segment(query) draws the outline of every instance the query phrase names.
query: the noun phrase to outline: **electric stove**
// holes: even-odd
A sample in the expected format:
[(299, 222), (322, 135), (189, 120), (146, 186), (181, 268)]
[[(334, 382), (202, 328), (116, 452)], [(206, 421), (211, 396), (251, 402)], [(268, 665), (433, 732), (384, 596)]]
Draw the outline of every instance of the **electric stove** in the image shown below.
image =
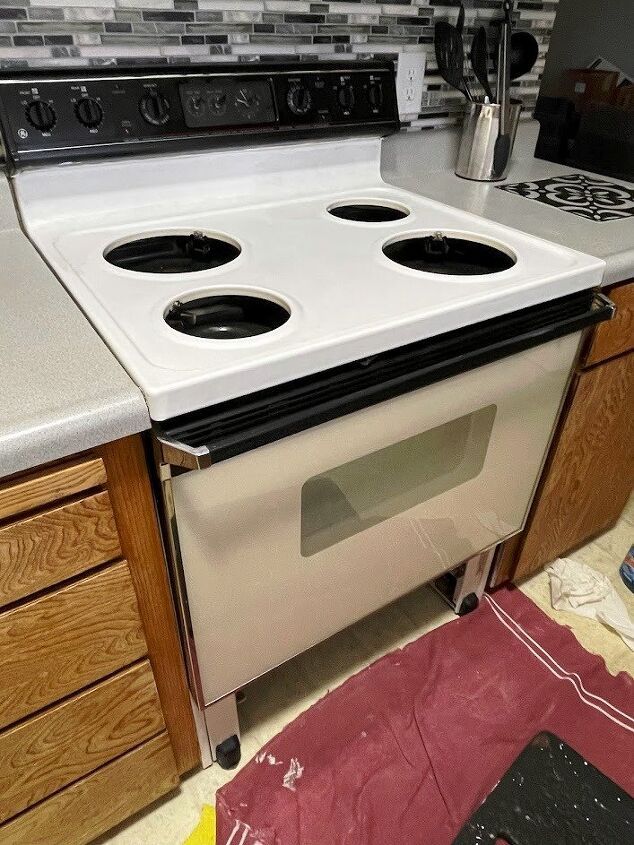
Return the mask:
[(232, 766), (240, 756), (236, 691), (249, 681), (416, 586), (444, 575), (452, 583), (457, 612), (475, 609), (485, 586), (493, 549), (524, 523), (584, 331), (614, 313), (611, 304), (593, 290), (601, 281), (604, 262), (388, 185), (380, 176), (381, 138), (399, 129), (392, 64), (343, 62), (339, 64), (255, 65), (80, 69), (23, 73), (0, 80), (0, 121), (22, 222), (30, 238), (143, 392), (152, 416), (157, 486), (203, 760)]

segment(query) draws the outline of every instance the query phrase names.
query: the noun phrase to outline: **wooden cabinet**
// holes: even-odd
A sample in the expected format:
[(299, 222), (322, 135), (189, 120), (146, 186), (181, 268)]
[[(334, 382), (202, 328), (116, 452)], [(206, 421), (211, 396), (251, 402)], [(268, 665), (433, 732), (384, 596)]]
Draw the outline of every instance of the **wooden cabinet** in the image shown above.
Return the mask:
[(108, 476), (108, 485), (123, 555), (128, 562), (136, 594), (149, 654), (179, 773), (185, 773), (200, 764), (200, 753), (186, 678), (168, 575), (143, 445), (140, 437), (130, 437), (102, 447), (99, 453), (105, 464)]
[(612, 320), (601, 324), (596, 328), (584, 362), (584, 366), (590, 366), (621, 354), (634, 351), (634, 281), (610, 289), (607, 293), (616, 306), (616, 313)]
[(558, 440), (525, 529), (521, 550), (516, 559), (513, 578), (521, 579), (611, 527), (619, 517), (629, 497), (634, 480), (632, 472), (633, 424), (631, 401), (634, 394), (634, 355), (630, 354), (607, 362), (580, 374), (574, 386), (569, 409), (559, 434)]
[(574, 379), (524, 531), (507, 542), (500, 551), (494, 581), (495, 586), (510, 578), (519, 580), (538, 570), (556, 558), (567, 554), (613, 526), (620, 516), (634, 486), (634, 281), (605, 291), (617, 306), (616, 318), (598, 326), (591, 338)]
[(177, 785), (180, 774), (199, 764), (199, 752), (153, 500), (141, 439), (133, 436), (58, 465), (0, 482), (0, 845), (12, 843), (86, 843)]
[(127, 563), (121, 562), (99, 573), (79, 580), (62, 589), (51, 592), (33, 601), (22, 604), (0, 615), (0, 728), (10, 724), (143, 657), (147, 649), (136, 597)]
[(107, 479), (104, 463), (100, 458), (95, 457), (67, 462), (47, 470), (30, 474), (17, 480), (0, 483), (0, 519), (4, 519), (77, 494), (85, 490), (105, 485)]
[(163, 731), (165, 727), (157, 691), (149, 661), (144, 660), (23, 722), (0, 735), (0, 822), (33, 805), (83, 776)]
[(164, 732), (76, 782), (3, 825), (0, 829), (0, 842), (4, 845), (86, 845), (102, 833), (130, 816), (178, 785), (178, 779), (172, 747), (168, 735)]
[(118, 535), (108, 492), (104, 490), (29, 516), (0, 528), (0, 607), (32, 594), (116, 558), (121, 555)]

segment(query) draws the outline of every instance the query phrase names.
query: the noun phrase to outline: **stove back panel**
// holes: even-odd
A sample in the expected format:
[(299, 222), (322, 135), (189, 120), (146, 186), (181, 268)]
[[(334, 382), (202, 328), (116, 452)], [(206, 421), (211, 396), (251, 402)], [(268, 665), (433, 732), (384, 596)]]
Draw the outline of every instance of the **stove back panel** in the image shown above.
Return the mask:
[(221, 145), (250, 145), (257, 142), (358, 134), (385, 135), (399, 128), (393, 64), (384, 62), (346, 63), (341, 64), (229, 66), (196, 66), (144, 69), (83, 69), (76, 74), (65, 71), (32, 71), (0, 78), (0, 126), (8, 159), (13, 167), (44, 161), (69, 161), (83, 158), (210, 148)]

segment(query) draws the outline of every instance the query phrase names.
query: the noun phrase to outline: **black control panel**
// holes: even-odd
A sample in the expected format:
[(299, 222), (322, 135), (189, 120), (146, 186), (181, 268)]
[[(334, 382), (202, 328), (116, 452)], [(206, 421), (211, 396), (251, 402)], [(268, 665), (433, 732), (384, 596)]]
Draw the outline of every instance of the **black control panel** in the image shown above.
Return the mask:
[(272, 88), (268, 79), (246, 79), (239, 77), (235, 79), (221, 79), (215, 78), (189, 81), (182, 84), (179, 91), (186, 127), (191, 128), (213, 128), (255, 126), (269, 126), (275, 124), (276, 114)]
[(248, 144), (261, 141), (344, 134), (387, 134), (399, 128), (393, 63), (375, 62), (322, 63), (307, 65), (218, 65), (133, 69), (113, 68), (82, 69), (81, 73), (54, 71), (32, 71), (0, 76), (0, 127), (8, 160), (14, 167), (42, 161), (68, 161), (82, 158), (212, 147), (221, 144)]

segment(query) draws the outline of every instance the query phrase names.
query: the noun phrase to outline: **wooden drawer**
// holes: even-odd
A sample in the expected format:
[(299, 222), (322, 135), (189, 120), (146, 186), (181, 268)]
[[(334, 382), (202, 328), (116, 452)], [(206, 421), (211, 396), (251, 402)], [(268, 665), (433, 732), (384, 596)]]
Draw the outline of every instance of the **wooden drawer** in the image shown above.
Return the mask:
[(145, 660), (0, 734), (0, 823), (17, 814), (161, 732), (165, 728), (157, 692), (149, 662)]
[(0, 528), (0, 607), (36, 592), (120, 556), (121, 552), (115, 521), (108, 493), (103, 491), (93, 495), (29, 517)]
[(167, 734), (163, 733), (89, 775), (0, 827), (0, 845), (84, 845), (177, 786), (178, 778), (173, 752)]
[(146, 654), (146, 645), (135, 594), (128, 566), (124, 561), (78, 581), (62, 589), (21, 605), (0, 615), (0, 728), (10, 724), (128, 665)]
[(607, 294), (617, 307), (615, 317), (610, 321), (599, 324), (596, 329), (584, 365), (591, 365), (634, 349), (634, 281), (606, 290)]
[(104, 462), (99, 458), (60, 465), (50, 470), (29, 475), (17, 481), (0, 484), (0, 520), (9, 518), (77, 494), (94, 487), (104, 485), (107, 480)]

